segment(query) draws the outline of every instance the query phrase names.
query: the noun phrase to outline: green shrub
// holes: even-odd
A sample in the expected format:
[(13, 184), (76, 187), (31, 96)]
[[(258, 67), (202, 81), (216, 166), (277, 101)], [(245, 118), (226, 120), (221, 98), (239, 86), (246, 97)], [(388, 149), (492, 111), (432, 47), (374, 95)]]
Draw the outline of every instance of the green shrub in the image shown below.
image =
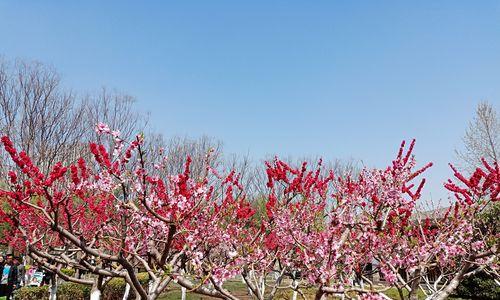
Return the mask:
[(35, 300), (48, 299), (49, 297), (49, 291), (48, 286), (43, 286), (41, 287), (24, 287), (19, 289), (14, 292), (15, 298), (17, 300)]
[(90, 297), (91, 286), (76, 283), (68, 282), (64, 282), (58, 286), (57, 295), (57, 300), (80, 300), (89, 299)]
[[(57, 293), (57, 300), (86, 300), (90, 298), (91, 286), (69, 282), (64, 282), (58, 286)], [(41, 287), (23, 287), (15, 291), (15, 300), (40, 300), (49, 298), (49, 286), (43, 286)], [(102, 299), (109, 300), (122, 300), (126, 284), (124, 279), (120, 278), (112, 278), (104, 287), (102, 293)], [(149, 278), (148, 273), (139, 273), (138, 278), (141, 283), (146, 289)], [(131, 291), (129, 299), (133, 299), (135, 297)]]
[[(123, 278), (113, 278), (106, 284), (103, 290), (102, 294), (102, 298), (108, 300), (121, 300), (123, 297), (125, 291), (126, 283)], [(137, 276), (140, 283), (146, 288), (150, 276), (146, 273), (139, 273)], [(133, 293), (131, 292), (128, 299), (133, 299), (134, 297)]]
[(461, 283), (455, 292), (456, 296), (463, 298), (478, 299), (490, 299), (494, 300), (496, 299), (500, 299), (500, 288), (494, 281), (494, 280), (485, 273), (480, 273), (475, 276), (468, 278)]
[[(69, 282), (64, 282), (58, 286), (57, 293), (57, 300), (84, 300), (89, 299), (90, 295), (90, 286)], [(40, 300), (49, 298), (49, 286), (46, 285), (41, 287), (23, 287), (15, 291), (15, 300)]]
[(75, 274), (75, 270), (71, 268), (63, 268), (62, 270), (61, 268), (61, 272), (66, 275), (69, 276), (73, 276)]
[(103, 291), (102, 292), (102, 297), (103, 299), (112, 300), (117, 300), (122, 299), (123, 295), (125, 291), (125, 283), (124, 279), (118, 278), (113, 278), (106, 284)]

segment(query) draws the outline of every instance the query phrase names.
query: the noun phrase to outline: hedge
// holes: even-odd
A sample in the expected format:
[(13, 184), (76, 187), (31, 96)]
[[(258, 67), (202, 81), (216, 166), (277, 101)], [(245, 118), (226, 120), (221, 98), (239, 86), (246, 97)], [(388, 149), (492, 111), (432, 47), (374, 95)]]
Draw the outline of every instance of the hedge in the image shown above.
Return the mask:
[(462, 298), (473, 299), (495, 300), (500, 299), (500, 286), (497, 285), (491, 277), (486, 274), (487, 273), (482, 272), (472, 277), (465, 279), (459, 286), (455, 292), (455, 295)]
[[(57, 300), (87, 300), (90, 298), (91, 286), (69, 282), (64, 282), (58, 286), (57, 293)], [(49, 298), (49, 286), (43, 286), (41, 287), (23, 287), (15, 291), (15, 300), (41, 300)], [(121, 300), (125, 291), (126, 284), (124, 279), (120, 278), (112, 278), (105, 286), (102, 293), (102, 299), (107, 300)], [(138, 278), (141, 284), (146, 288), (149, 278), (148, 273), (139, 273)], [(135, 299), (132, 291), (129, 296), (129, 299)]]
[(57, 299), (60, 300), (73, 300), (88, 299), (90, 298), (91, 286), (69, 282), (66, 282), (58, 286), (57, 295)]
[[(102, 299), (107, 300), (121, 300), (124, 294), (126, 285), (124, 278), (113, 278), (108, 282), (104, 288), (102, 295)], [(143, 287), (147, 288), (147, 284), (150, 276), (146, 273), (139, 273), (137, 277), (139, 281)], [(128, 299), (134, 299), (135, 297), (132, 290), (129, 295)]]
[(15, 299), (24, 300), (33, 300), (48, 299), (49, 297), (49, 291), (48, 286), (44, 286), (40, 287), (24, 287), (19, 289), (14, 292), (14, 297)]

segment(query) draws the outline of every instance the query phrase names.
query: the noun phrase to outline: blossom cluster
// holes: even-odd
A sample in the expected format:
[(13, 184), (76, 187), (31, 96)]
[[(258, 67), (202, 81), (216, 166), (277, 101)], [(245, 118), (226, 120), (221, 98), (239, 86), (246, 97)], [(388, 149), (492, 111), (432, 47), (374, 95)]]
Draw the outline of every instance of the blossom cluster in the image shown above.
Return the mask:
[[(109, 144), (89, 143), (92, 160), (81, 158), (69, 165), (55, 163), (48, 174), (42, 174), (25, 152), (18, 152), (7, 136), (0, 140), (17, 168), (8, 172), (8, 182), (0, 190), (0, 196), (8, 204), (0, 209), (1, 220), (9, 224), (4, 240), (39, 259), (50, 257), (60, 266), (65, 263), (100, 275), (132, 278), (134, 268), (147, 270), (158, 289), (165, 288), (162, 278), (169, 278), (184, 284), (189, 280), (194, 291), (221, 298), (235, 299), (223, 286), (227, 280), (241, 275), (252, 293), (260, 299), (264, 297), (264, 283), (269, 274), (278, 274), (278, 279), (287, 276), (303, 285), (317, 287), (318, 294), (358, 292), (361, 299), (380, 299), (382, 291), (360, 287), (369, 274), (368, 265), (374, 272), (380, 272), (386, 283), (410, 288), (411, 281), (400, 276), (402, 271), (414, 276), (424, 276), (437, 268), (445, 274), (451, 274), (464, 262), (495, 268), (496, 260), (489, 258), (497, 252), (498, 232), (477, 229), (479, 214), (486, 207), (499, 200), (500, 186), (500, 170), (497, 162), (485, 162), (468, 178), (452, 167), (455, 178), (444, 185), (457, 199), (442, 216), (423, 216), (417, 208), (425, 183), (420, 177), (433, 163), (418, 168), (413, 152), (415, 140), (408, 147), (403, 143), (391, 164), (385, 169), (363, 169), (357, 174), (338, 174), (325, 168), (320, 160), (315, 167), (304, 163), (296, 167), (278, 158), (265, 163), (265, 194), (249, 195), (236, 171), (218, 172), (207, 165), (205, 177), (195, 177), (191, 172), (191, 157), (186, 158), (184, 170), (178, 174), (164, 174), (169, 159), (162, 157), (149, 161), (143, 148), (144, 138), (140, 134), (132, 142), (121, 140), (119, 132), (100, 122), (95, 129)], [(67, 253), (70, 248), (80, 249), (82, 259), (73, 261)], [(104, 271), (102, 264), (117, 267), (112, 271)], [(275, 282), (274, 293), (281, 283), (281, 279)]]

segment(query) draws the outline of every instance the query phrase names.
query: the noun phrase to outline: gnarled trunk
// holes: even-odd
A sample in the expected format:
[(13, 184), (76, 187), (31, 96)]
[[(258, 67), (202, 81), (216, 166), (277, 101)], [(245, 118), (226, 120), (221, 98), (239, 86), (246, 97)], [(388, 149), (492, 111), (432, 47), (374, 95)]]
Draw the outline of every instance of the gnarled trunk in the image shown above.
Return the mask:
[(455, 274), (455, 275), (445, 288), (436, 294), (429, 297), (428, 298), (428, 299), (435, 300), (443, 300), (448, 298), (455, 290), (463, 279), (464, 275), (470, 267), (471, 265), (470, 261), (463, 264), (463, 265), (459, 272)]
[(130, 292), (130, 285), (127, 281), (125, 288), (125, 290), (122, 300), (127, 300), (129, 296)]
[(101, 294), (101, 292), (97, 287), (93, 286), (91, 292), (90, 296), (90, 300), (100, 300)]

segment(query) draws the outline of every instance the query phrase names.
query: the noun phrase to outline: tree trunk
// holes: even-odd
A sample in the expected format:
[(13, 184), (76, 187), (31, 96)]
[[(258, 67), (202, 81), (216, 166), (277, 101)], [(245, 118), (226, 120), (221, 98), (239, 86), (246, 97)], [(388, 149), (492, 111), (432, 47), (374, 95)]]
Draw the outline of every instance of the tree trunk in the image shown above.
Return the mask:
[(443, 300), (448, 298), (458, 286), (461, 280), (461, 277), (463, 276), (455, 276), (446, 287), (446, 288), (441, 291), (435, 295), (430, 297), (430, 299), (435, 300)]
[(100, 300), (101, 296), (101, 291), (104, 279), (103, 276), (99, 275), (92, 286), (90, 297), (90, 300)]
[(248, 295), (251, 296), (252, 296), (252, 292), (249, 286), (247, 285), (243, 274), (241, 276), (241, 280), (243, 284), (246, 284), (247, 292)]
[(418, 269), (414, 271), (413, 277), (411, 283), (411, 291), (409, 291), (408, 299), (411, 300), (418, 300), (418, 291), (420, 283), (420, 277), (421, 271), (422, 270)]
[(57, 284), (55, 281), (50, 285), (49, 292), (49, 300), (56, 300), (57, 298)]
[(100, 300), (101, 295), (101, 291), (96, 287), (93, 286), (92, 290), (91, 291), (90, 300)]
[(185, 287), (181, 287), (181, 300), (186, 300), (186, 289)]
[(296, 279), (294, 279), (292, 283), (292, 287), (294, 288), (292, 298), (292, 300), (297, 300), (297, 297), (298, 293), (296, 289), (298, 285), (296, 281)]
[(413, 290), (409, 293), (408, 298), (410, 300), (418, 300), (418, 295), (417, 290)]
[(127, 281), (125, 288), (125, 293), (124, 291), (123, 299), (121, 300), (127, 300), (129, 296), (130, 292), (130, 285)]
[(315, 300), (321, 300), (325, 299), (325, 294), (322, 289), (324, 287), (320, 286), (317, 292), (316, 291)]
[(135, 290), (135, 300), (141, 300), (141, 296), (139, 292)]
[(52, 300), (56, 300), (57, 298), (57, 289), (58, 287), (56, 275), (52, 275), (50, 280), (49, 295), (49, 299)]
[(459, 272), (458, 272), (444, 289), (435, 295), (428, 297), (428, 299), (437, 300), (443, 300), (448, 298), (458, 286), (459, 285), (468, 269), (469, 269), (471, 265), (470, 261), (463, 264), (463, 265)]
[(261, 288), (261, 299), (264, 299), (265, 291), (266, 287), (265, 284), (266, 276), (264, 275), (260, 278)]
[(149, 280), (148, 283), (148, 287), (147, 291), (148, 289), (148, 294), (151, 294), (153, 289), (153, 284), (152, 280)]

